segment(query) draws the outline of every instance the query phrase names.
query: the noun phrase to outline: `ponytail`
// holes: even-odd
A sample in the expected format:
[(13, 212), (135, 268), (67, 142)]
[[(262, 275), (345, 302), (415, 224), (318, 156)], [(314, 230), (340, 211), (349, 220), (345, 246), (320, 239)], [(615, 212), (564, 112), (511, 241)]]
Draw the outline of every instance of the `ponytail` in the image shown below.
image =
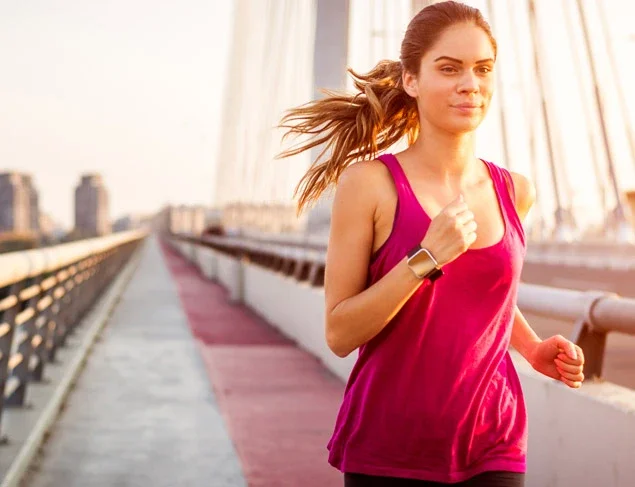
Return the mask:
[[(416, 101), (404, 91), (402, 80), (402, 64), (398, 61), (381, 61), (369, 73), (362, 75), (349, 69), (358, 93), (353, 95), (324, 90), (327, 97), (289, 110), (280, 122), (280, 127), (288, 129), (282, 140), (291, 135), (310, 135), (310, 140), (279, 154), (278, 158), (292, 156), (324, 144), (323, 149), (295, 188), (294, 197), (300, 194), (297, 210), (299, 215), (306, 206), (316, 201), (331, 184), (336, 184), (344, 169), (354, 162), (376, 158), (376, 154), (387, 149), (407, 135), (409, 143), (413, 143), (419, 132), (419, 121)], [(319, 161), (327, 154), (325, 161)]]

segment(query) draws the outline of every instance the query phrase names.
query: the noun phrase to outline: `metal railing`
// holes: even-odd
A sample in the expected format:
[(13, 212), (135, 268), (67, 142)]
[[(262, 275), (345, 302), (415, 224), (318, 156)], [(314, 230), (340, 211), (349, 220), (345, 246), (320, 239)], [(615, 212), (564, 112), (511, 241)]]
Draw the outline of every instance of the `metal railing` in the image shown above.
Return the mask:
[(0, 255), (0, 389), (0, 422), (4, 407), (24, 405), (29, 382), (42, 381), (45, 365), (55, 359), (58, 348), (62, 346), (96, 298), (122, 267), (145, 236), (144, 232), (132, 231), (36, 250), (14, 252)]
[(180, 240), (209, 247), (215, 250), (237, 258), (247, 258), (250, 262), (294, 278), (300, 282), (305, 282), (310, 285), (320, 287), (324, 282), (324, 272), (326, 260), (326, 245), (323, 238), (310, 240), (284, 236), (272, 236), (268, 238), (248, 237), (214, 236), (201, 237), (182, 235), (172, 235)]
[[(635, 335), (635, 299), (622, 298), (612, 293), (597, 291), (576, 291), (522, 283), (519, 290), (518, 305), (525, 312), (541, 316), (575, 323), (573, 334), (568, 338), (583, 349), (585, 356), (585, 375), (587, 379), (600, 378), (602, 374), (607, 336), (611, 332), (619, 332), (630, 335)], [(171, 236), (183, 242), (207, 247), (296, 279), (309, 285), (318, 287), (323, 286), (326, 260), (326, 244), (323, 237), (310, 240), (298, 237), (273, 236), (268, 238), (248, 237), (196, 237), (180, 235)]]
[(584, 241), (586, 242), (528, 242), (527, 262), (551, 264), (563, 266), (578, 266), (596, 269), (608, 269), (630, 271), (635, 270), (635, 245), (627, 243), (617, 243)]

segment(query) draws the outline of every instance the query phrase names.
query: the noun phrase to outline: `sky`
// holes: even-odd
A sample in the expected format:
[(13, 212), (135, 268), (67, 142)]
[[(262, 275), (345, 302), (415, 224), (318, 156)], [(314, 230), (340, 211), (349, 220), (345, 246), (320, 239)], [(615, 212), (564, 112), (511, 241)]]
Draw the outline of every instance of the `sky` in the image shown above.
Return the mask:
[[(68, 229), (73, 223), (74, 190), (83, 172), (100, 172), (110, 193), (110, 213), (114, 219), (129, 213), (150, 213), (167, 204), (213, 204), (215, 187), (215, 159), (217, 155), (231, 28), (232, 0), (111, 0), (104, 2), (81, 0), (34, 0), (26, 2), (0, 1), (0, 58), (3, 68), (0, 80), (0, 170), (17, 170), (32, 174), (40, 194), (40, 208)], [(564, 39), (563, 6), (574, 7), (575, 0), (537, 0), (539, 18), (545, 38), (545, 62), (549, 64), (549, 85), (561, 136), (559, 151), (567, 159), (569, 184), (574, 188), (573, 202), (583, 213), (598, 206), (586, 189), (592, 180), (584, 127), (573, 123), (584, 118), (573, 64), (575, 59)], [(515, 169), (530, 176), (523, 111), (521, 89), (534, 83), (529, 55), (524, 57), (523, 78), (516, 73), (515, 46), (509, 39), (512, 29), (521, 33), (518, 49), (528, 54), (528, 23), (516, 14), (516, 22), (498, 22), (495, 33), (500, 40), (500, 63), (508, 77), (495, 99), (504, 101), (514, 131)], [(626, 87), (635, 84), (635, 29), (631, 20), (635, 15), (635, 3), (618, 0), (586, 0), (592, 19), (597, 1), (606, 7), (618, 56), (618, 67)], [(625, 166), (629, 159), (614, 88), (607, 88), (608, 115), (622, 167), (621, 180), (635, 188), (635, 167)], [(490, 142), (487, 136), (501, 129), (493, 106), (483, 128), (482, 157), (501, 160), (501, 146)], [(350, 47), (350, 66), (363, 70), (384, 54), (358, 41)], [(403, 22), (408, 20), (407, 0), (393, 0), (389, 10), (376, 17), (389, 20), (399, 26), (393, 34), (400, 42)], [(351, 27), (351, 39), (369, 26), (367, 0), (351, 0), (355, 12)], [(513, 10), (511, 0), (493, 0), (500, 19)], [(599, 56), (599, 74), (606, 84), (611, 71), (605, 56)], [(632, 120), (635, 124), (635, 96), (626, 88)], [(541, 188), (551, 184), (546, 169), (538, 182)], [(587, 100), (591, 92), (587, 74), (583, 74)], [(467, 2), (484, 9), (486, 1), (476, 0)], [(393, 58), (399, 42), (386, 47)], [(545, 160), (544, 152), (536, 155)]]
[(0, 1), (0, 57), (2, 68), (0, 81), (0, 170), (16, 170), (33, 174), (40, 196), (40, 209), (68, 228), (73, 224), (74, 190), (83, 172), (100, 172), (110, 193), (111, 215), (114, 219), (127, 213), (154, 212), (165, 204), (212, 204), (214, 188), (214, 165), (231, 28), (231, 1), (190, 0), (111, 0), (104, 2), (81, 0), (35, 0), (26, 2)]

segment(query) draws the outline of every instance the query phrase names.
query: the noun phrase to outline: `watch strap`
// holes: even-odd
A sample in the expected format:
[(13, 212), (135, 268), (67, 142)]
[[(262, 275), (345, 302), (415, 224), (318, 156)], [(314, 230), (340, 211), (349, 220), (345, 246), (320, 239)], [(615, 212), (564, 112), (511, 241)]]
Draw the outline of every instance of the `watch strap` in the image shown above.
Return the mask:
[(433, 282), (439, 278), (444, 275), (444, 273), (442, 269), (437, 267), (435, 267), (432, 271), (424, 276), (424, 278), (429, 280), (429, 281)]

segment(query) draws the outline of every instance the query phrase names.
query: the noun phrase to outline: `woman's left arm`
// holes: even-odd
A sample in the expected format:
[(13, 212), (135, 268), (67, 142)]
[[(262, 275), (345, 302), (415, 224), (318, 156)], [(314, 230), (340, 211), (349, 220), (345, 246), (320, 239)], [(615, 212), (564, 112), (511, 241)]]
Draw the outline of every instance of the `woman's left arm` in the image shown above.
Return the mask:
[[(531, 365), (534, 369), (549, 377), (559, 380), (573, 388), (579, 388), (584, 378), (583, 372), (584, 356), (581, 348), (560, 335), (556, 335), (545, 340), (540, 339), (516, 305), (515, 310), (511, 340), (512, 345)], [(521, 174), (511, 173), (515, 191), (515, 207), (522, 222), (535, 202), (535, 188), (532, 182)]]
[[(515, 310), (511, 342), (512, 346), (527, 360), (531, 363), (530, 359), (532, 352), (536, 345), (540, 344), (542, 341), (528, 323), (516, 305)], [(514, 187), (514, 191), (510, 194), (515, 194), (515, 208), (522, 223), (535, 202), (536, 195), (534, 186), (531, 180), (520, 174), (511, 172)]]

